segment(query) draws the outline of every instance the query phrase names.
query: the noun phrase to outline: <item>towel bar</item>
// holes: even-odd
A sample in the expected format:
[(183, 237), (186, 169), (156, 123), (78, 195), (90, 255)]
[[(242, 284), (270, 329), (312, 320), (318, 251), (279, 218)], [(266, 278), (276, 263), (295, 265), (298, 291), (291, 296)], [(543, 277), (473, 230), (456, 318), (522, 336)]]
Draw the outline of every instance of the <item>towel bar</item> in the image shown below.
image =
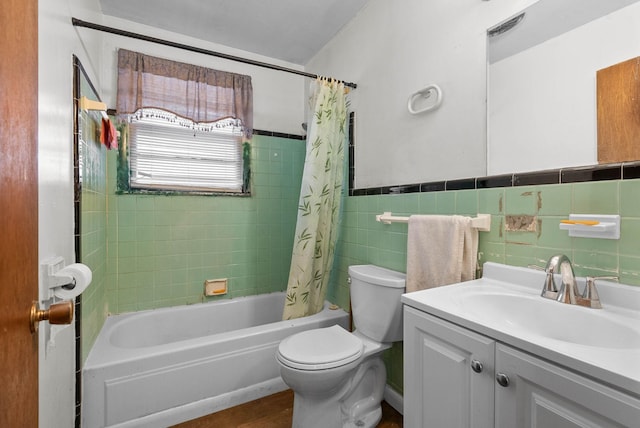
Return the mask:
[(95, 111), (99, 111), (104, 119), (107, 120), (109, 119), (106, 112), (107, 108), (106, 104), (99, 101), (92, 100), (87, 98), (86, 96), (82, 96), (78, 101), (78, 108), (84, 110)]
[[(472, 218), (472, 226), (480, 231), (486, 232), (490, 231), (491, 221), (491, 214), (478, 214), (477, 217)], [(391, 212), (385, 212), (380, 215), (376, 215), (376, 221), (381, 222), (385, 224), (390, 224), (394, 222), (399, 223), (408, 223), (410, 217), (393, 216)]]

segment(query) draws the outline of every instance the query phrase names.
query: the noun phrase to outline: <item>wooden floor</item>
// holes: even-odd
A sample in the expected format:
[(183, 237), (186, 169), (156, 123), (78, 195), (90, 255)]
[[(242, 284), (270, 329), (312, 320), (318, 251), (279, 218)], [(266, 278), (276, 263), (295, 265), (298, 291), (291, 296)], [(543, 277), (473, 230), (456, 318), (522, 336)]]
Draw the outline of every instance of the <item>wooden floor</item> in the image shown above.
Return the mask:
[[(293, 407), (293, 393), (290, 389), (261, 399), (244, 404), (174, 426), (178, 428), (291, 428)], [(383, 417), (377, 428), (402, 428), (404, 423), (401, 415), (384, 401), (382, 405)]]

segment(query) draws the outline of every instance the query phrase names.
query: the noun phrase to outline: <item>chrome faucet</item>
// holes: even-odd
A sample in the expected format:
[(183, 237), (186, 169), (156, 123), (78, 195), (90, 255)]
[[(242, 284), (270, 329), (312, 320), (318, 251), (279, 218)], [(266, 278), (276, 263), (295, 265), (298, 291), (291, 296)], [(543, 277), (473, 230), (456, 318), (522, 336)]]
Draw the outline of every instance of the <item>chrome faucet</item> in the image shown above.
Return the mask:
[[(563, 254), (559, 254), (553, 256), (549, 259), (545, 268), (546, 275), (544, 287), (541, 293), (542, 297), (553, 299), (563, 303), (576, 304), (579, 293), (573, 269), (571, 262), (567, 256)], [(562, 281), (559, 290), (556, 284), (554, 275), (560, 273)]]
[[(546, 276), (544, 286), (541, 295), (543, 297), (555, 300), (562, 303), (584, 306), (597, 309), (602, 308), (598, 293), (595, 285), (595, 281), (600, 279), (613, 280), (618, 280), (618, 276), (587, 277), (584, 292), (580, 294), (578, 288), (572, 264), (568, 257), (562, 253), (551, 257), (547, 263), (545, 268)], [(554, 275), (560, 273), (562, 281), (559, 290), (556, 284)]]

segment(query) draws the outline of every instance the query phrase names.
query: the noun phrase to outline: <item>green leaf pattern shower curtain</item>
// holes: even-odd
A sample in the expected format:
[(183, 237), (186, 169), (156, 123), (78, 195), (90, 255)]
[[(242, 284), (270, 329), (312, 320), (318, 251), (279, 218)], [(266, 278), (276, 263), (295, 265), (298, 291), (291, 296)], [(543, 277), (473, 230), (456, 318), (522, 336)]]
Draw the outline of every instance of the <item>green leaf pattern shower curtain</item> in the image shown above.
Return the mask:
[(337, 233), (343, 183), (344, 149), (346, 140), (347, 108), (345, 89), (342, 83), (318, 79), (315, 83), (316, 87), (310, 100), (313, 114), (308, 123), (307, 148), (298, 211), (296, 230), (283, 319), (291, 319), (314, 314), (322, 309), (332, 266)]

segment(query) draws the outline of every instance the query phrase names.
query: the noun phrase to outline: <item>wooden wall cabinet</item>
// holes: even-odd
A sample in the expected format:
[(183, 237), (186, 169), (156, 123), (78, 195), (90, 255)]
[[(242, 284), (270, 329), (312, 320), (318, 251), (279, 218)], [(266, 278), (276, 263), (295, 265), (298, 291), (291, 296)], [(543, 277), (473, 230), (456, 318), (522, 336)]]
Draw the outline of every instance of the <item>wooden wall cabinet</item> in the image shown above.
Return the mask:
[(597, 131), (598, 163), (606, 163), (631, 161), (640, 160), (640, 56), (597, 71)]

